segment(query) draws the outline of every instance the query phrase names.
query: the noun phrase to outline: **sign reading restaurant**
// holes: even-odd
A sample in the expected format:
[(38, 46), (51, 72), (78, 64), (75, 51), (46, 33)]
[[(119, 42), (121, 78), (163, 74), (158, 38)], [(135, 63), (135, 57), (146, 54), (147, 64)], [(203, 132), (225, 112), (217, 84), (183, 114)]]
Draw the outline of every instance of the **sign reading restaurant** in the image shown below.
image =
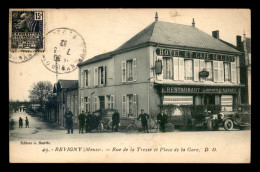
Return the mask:
[(226, 87), (220, 88), (211, 88), (195, 87), (191, 87), (175, 86), (164, 86), (162, 91), (164, 92), (162, 93), (236, 93), (238, 92), (236, 88), (224, 88)]
[(156, 50), (156, 54), (159, 56), (166, 56), (177, 57), (190, 58), (201, 59), (215, 61), (222, 61), (233, 62), (235, 61), (235, 57), (231, 55), (227, 55), (211, 53), (203, 52), (199, 52), (184, 50), (180, 50), (164, 48), (157, 48)]

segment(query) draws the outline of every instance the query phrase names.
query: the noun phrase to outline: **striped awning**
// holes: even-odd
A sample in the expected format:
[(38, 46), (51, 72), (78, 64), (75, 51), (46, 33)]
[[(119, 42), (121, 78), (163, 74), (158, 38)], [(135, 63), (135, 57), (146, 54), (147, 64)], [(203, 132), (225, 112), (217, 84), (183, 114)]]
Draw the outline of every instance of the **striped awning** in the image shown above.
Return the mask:
[(193, 96), (164, 96), (163, 103), (163, 105), (172, 105), (170, 104), (175, 105), (193, 105)]

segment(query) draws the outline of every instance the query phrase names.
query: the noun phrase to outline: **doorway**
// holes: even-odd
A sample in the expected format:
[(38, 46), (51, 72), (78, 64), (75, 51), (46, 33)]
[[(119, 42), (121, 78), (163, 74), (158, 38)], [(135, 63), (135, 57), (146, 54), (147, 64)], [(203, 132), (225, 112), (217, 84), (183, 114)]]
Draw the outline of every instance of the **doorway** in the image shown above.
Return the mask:
[(103, 96), (99, 96), (100, 105), (100, 109), (105, 109), (105, 97)]
[(215, 105), (215, 95), (205, 95), (204, 101), (204, 105)]

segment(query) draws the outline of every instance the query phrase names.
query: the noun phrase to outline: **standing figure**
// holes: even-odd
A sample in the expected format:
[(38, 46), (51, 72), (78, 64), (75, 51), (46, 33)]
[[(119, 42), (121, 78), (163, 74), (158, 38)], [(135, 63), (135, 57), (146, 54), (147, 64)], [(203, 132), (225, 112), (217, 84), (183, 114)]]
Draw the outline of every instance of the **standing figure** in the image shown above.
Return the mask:
[(163, 110), (162, 109), (160, 113), (158, 113), (157, 118), (158, 121), (160, 125), (160, 131), (165, 132), (165, 126), (167, 122), (167, 118), (168, 119), (166, 114), (165, 114)]
[[(119, 115), (118, 110), (117, 110), (113, 113), (112, 118), (112, 132), (115, 132), (113, 131), (118, 132), (118, 128), (120, 121), (120, 113)], [(114, 129), (115, 126), (115, 131)]]
[(19, 128), (22, 128), (23, 126), (23, 120), (20, 116), (19, 118)]
[(137, 119), (139, 120), (141, 117), (142, 128), (145, 133), (145, 129), (146, 130), (148, 134), (148, 123), (149, 115), (145, 113), (144, 112), (143, 108), (141, 111), (141, 115), (140, 113)]
[(10, 123), (10, 129), (13, 130), (14, 128), (14, 120), (12, 119)]
[(86, 116), (83, 110), (82, 109), (82, 113), (78, 116), (79, 122), (79, 133), (83, 133), (83, 128), (84, 130)]
[(73, 133), (73, 114), (70, 110), (69, 112), (69, 108), (66, 108), (66, 112), (65, 112), (64, 116), (66, 123), (67, 128), (68, 130), (67, 134), (70, 134), (70, 131), (72, 135)]
[(86, 117), (86, 133), (89, 132), (93, 131), (92, 130), (92, 114), (89, 112)]
[(25, 120), (26, 128), (29, 128), (29, 121), (27, 117), (26, 118)]

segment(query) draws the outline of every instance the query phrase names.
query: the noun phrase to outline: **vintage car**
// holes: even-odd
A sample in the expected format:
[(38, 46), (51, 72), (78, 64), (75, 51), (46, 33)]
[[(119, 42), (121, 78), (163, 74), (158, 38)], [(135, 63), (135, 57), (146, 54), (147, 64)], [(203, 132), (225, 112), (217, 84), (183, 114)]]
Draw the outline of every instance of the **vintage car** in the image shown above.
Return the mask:
[(115, 111), (115, 109), (100, 109), (92, 113), (92, 129), (98, 129), (100, 133), (101, 132), (105, 129), (106, 130), (110, 130), (112, 126), (112, 116)]

